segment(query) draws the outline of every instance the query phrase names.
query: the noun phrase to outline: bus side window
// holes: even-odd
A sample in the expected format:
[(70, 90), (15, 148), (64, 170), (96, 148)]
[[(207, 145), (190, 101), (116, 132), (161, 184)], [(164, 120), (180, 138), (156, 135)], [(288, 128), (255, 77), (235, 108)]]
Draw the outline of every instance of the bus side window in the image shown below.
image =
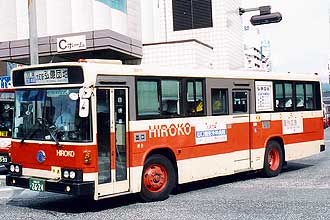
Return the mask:
[(161, 89), (162, 111), (162, 115), (167, 116), (176, 116), (180, 114), (180, 84), (178, 80), (162, 80), (161, 83)]
[(228, 90), (226, 89), (211, 89), (212, 115), (219, 115), (228, 114), (227, 95)]
[(205, 112), (204, 107), (205, 105), (204, 100), (205, 100), (203, 92), (203, 84), (202, 80), (195, 80), (193, 81), (187, 81), (187, 85), (186, 86), (187, 90), (186, 103), (186, 113), (189, 115), (203, 115)]
[(233, 98), (233, 113), (247, 113), (248, 111), (247, 93), (246, 92), (238, 91), (234, 91), (232, 92)]
[(275, 83), (275, 110), (279, 110), (284, 109), (284, 104), (285, 104), (283, 88), (283, 83)]
[(137, 114), (138, 117), (159, 117), (160, 115), (160, 104), (159, 99), (158, 84), (156, 80), (138, 80), (137, 83)]
[(305, 86), (306, 102), (306, 109), (312, 110), (315, 109), (314, 100), (314, 98), (313, 98), (315, 94), (314, 95), (313, 84), (309, 83), (308, 82)]

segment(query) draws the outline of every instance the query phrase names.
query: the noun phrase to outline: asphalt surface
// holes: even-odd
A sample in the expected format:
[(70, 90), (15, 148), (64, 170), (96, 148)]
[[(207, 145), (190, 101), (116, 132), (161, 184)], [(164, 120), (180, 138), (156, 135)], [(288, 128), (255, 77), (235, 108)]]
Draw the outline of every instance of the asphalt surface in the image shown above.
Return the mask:
[(2, 219), (123, 219), (190, 219), (275, 219), (330, 219), (330, 129), (327, 128), (325, 138), (328, 149), (324, 152), (314, 156), (300, 160), (289, 162), (280, 175), (273, 178), (263, 178), (255, 173), (247, 173), (187, 184), (181, 187), (181, 192), (162, 202), (142, 203), (136, 195), (125, 196), (96, 201), (75, 198), (68, 196), (49, 193), (41, 193), (10, 187), (0, 186), (0, 211)]

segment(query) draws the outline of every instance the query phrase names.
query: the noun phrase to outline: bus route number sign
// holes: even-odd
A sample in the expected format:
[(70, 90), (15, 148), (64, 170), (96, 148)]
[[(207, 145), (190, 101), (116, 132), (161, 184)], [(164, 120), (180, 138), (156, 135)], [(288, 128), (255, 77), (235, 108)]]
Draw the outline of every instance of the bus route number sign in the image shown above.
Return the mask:
[(68, 83), (68, 69), (66, 68), (58, 68), (56, 69), (50, 69), (34, 70), (30, 70), (24, 71), (24, 79), (25, 85), (32, 85), (51, 84), (55, 84)]

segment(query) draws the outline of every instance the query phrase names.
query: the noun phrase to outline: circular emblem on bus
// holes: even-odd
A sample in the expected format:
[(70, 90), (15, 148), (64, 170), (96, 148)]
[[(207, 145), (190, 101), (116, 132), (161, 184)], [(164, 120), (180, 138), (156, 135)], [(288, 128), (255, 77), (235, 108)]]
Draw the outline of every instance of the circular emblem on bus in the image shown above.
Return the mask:
[(37, 161), (40, 163), (44, 162), (46, 158), (46, 155), (44, 151), (40, 150), (37, 152), (36, 158), (37, 156)]

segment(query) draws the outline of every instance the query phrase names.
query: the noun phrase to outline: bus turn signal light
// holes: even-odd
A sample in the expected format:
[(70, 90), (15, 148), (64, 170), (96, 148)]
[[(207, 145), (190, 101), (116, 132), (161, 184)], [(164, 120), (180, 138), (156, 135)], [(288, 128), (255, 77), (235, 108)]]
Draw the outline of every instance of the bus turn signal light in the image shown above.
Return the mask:
[(90, 164), (91, 162), (92, 157), (91, 152), (92, 151), (84, 151), (83, 154), (84, 164)]

